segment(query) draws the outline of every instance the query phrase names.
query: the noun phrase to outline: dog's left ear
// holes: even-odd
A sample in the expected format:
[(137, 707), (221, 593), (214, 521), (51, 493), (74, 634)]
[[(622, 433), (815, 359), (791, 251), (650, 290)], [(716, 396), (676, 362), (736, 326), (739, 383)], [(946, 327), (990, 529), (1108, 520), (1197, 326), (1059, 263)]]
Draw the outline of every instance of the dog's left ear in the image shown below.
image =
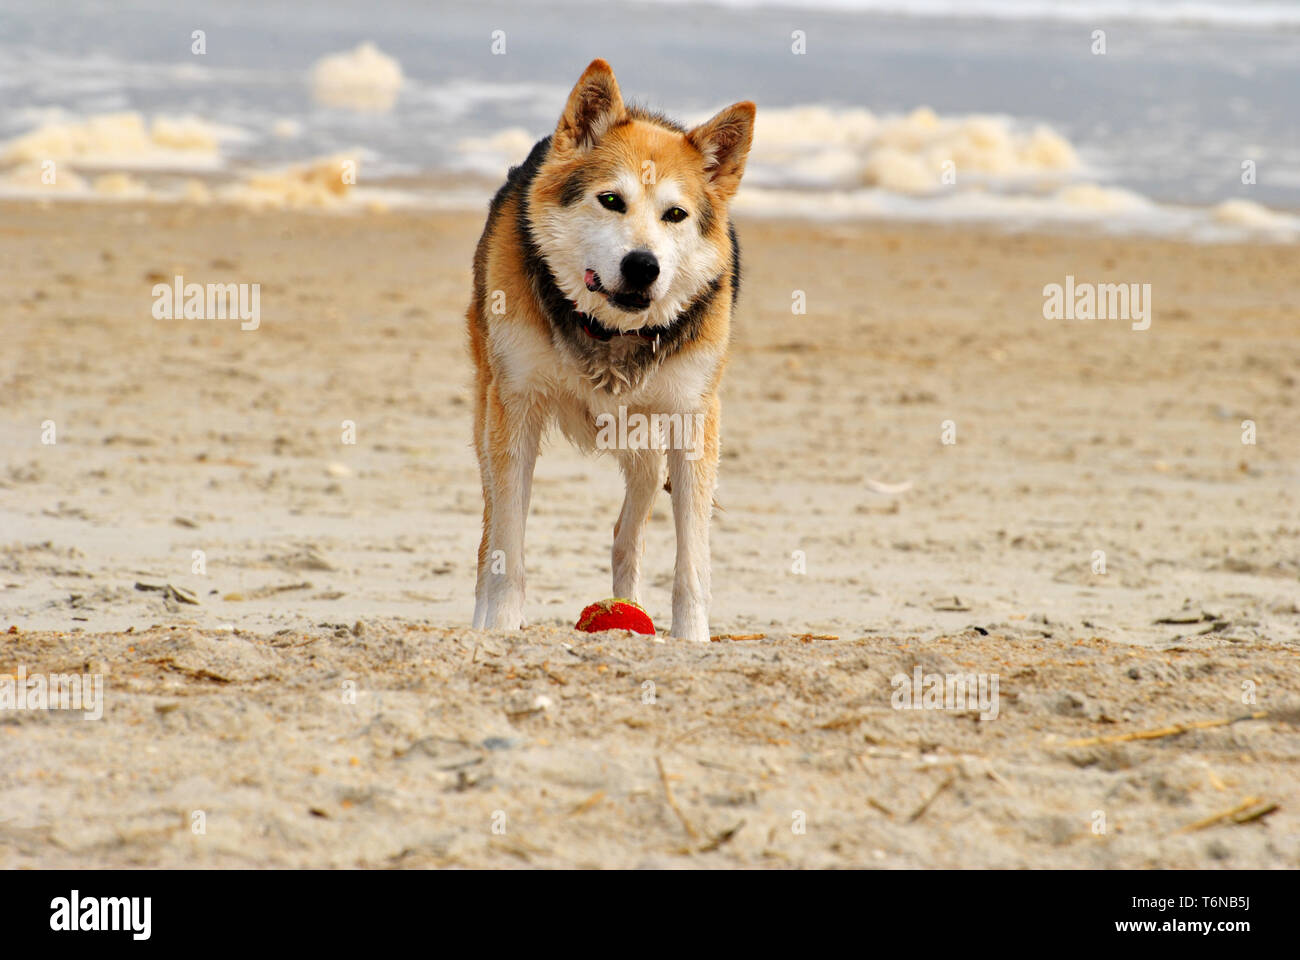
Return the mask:
[(741, 179), (752, 142), (756, 105), (747, 101), (728, 106), (710, 119), (691, 130), (687, 135), (687, 140), (702, 153), (711, 182), (728, 199), (735, 194)]
[(560, 152), (585, 152), (591, 149), (607, 130), (626, 116), (626, 110), (611, 66), (604, 59), (596, 59), (586, 69), (571, 92), (553, 138), (553, 147)]

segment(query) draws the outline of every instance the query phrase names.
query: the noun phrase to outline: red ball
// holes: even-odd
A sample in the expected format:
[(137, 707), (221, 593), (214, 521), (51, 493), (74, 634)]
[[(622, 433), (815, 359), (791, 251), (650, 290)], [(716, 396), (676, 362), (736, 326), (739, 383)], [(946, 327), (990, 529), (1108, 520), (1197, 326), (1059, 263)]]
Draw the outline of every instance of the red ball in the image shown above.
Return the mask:
[(577, 629), (586, 632), (597, 632), (606, 630), (621, 629), (629, 630), (640, 634), (653, 635), (657, 632), (646, 610), (633, 601), (621, 598), (610, 598), (590, 605), (583, 610), (576, 625)]

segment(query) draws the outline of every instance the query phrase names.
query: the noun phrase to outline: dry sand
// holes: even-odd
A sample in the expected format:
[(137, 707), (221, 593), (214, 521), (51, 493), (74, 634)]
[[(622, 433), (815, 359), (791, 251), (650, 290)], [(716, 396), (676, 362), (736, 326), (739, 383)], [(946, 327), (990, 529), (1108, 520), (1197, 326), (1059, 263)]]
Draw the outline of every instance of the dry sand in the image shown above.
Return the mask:
[[(724, 395), (724, 457), (714, 538), (714, 632), (765, 636), (699, 646), (569, 630), (583, 604), (609, 594), (608, 544), (621, 493), (616, 467), (553, 443), (540, 461), (528, 534), (529, 628), (518, 634), (469, 631), (480, 504), (470, 433), (463, 319), (480, 216), (253, 214), (220, 207), (0, 204), (4, 347), (0, 363), (0, 632), (0, 673), (102, 672), (108, 689), (102, 721), (56, 712), (0, 712), (0, 866), (469, 866), (1300, 867), (1300, 604), (1300, 303), (1294, 246), (1185, 246), (1172, 241), (854, 224), (741, 223), (747, 273)], [(1155, 316), (1145, 333), (1123, 321), (1044, 321), (1042, 287), (1065, 279), (1151, 283)], [(237, 321), (153, 319), (151, 287), (178, 274), (191, 281), (261, 283), (261, 328), (241, 333)], [(891, 709), (891, 676), (923, 672), (997, 674), (1000, 712)], [(666, 627), (674, 540), (664, 496), (648, 535), (646, 607)], [(1267, 717), (1149, 739), (1070, 747), (1069, 741), (1257, 712)], [(1182, 829), (1253, 798), (1279, 808), (1254, 820)], [(913, 484), (899, 496), (872, 493), (868, 480)], [(794, 290), (807, 293), (807, 315), (791, 315)], [(342, 421), (356, 422), (356, 444), (342, 444)], [(1245, 419), (1256, 422), (1257, 444), (1241, 443)]]

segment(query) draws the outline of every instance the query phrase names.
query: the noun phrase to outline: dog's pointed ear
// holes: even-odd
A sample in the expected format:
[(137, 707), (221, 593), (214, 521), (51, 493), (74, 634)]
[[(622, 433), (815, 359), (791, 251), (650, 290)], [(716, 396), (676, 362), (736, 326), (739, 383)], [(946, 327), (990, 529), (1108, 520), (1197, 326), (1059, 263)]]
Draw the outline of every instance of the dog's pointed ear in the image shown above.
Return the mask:
[(756, 107), (754, 103), (746, 101), (734, 104), (722, 110), (713, 117), (690, 131), (686, 139), (704, 155), (706, 169), (711, 181), (725, 197), (730, 198), (738, 188), (752, 142)]
[(553, 147), (560, 152), (585, 152), (593, 147), (610, 127), (625, 118), (626, 110), (611, 66), (604, 59), (595, 59), (586, 69), (572, 91), (553, 137)]

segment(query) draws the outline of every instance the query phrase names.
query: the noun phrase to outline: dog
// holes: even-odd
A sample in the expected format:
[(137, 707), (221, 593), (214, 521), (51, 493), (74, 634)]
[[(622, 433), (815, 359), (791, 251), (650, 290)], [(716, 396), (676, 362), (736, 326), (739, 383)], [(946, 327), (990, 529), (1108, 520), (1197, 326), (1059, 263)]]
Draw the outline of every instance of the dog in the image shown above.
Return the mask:
[(610, 64), (598, 58), (587, 67), (572, 90), (553, 134), (538, 142), (495, 195), (475, 254), (473, 297), (467, 315), (471, 357), (475, 368), (474, 436), (484, 500), (473, 626), (479, 629), (517, 629), (525, 625), (524, 533), (541, 436), (552, 423), (583, 451), (610, 449), (619, 461), (626, 493), (612, 536), (612, 594), (639, 602), (644, 531), (660, 486), (670, 493), (677, 537), (670, 637), (709, 642), (710, 567), (709, 532), (719, 458), (719, 385), (727, 359), (740, 273), (739, 244), (728, 213), (751, 147), (756, 106), (739, 101), (692, 129), (624, 101)]

